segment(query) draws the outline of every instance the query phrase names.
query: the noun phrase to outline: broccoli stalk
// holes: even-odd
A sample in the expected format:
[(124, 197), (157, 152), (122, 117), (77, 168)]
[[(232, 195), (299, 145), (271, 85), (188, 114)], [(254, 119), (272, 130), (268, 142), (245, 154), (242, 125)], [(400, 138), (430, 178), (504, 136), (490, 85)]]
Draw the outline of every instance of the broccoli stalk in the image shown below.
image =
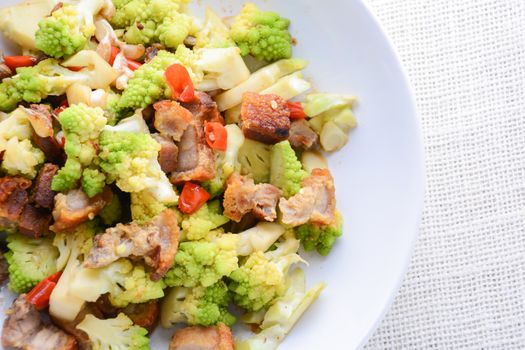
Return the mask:
[(93, 350), (123, 349), (136, 350), (150, 350), (149, 338), (147, 337), (148, 331), (141, 327), (134, 325), (131, 319), (121, 312), (116, 318), (106, 319), (99, 319), (90, 314), (86, 315), (82, 322), (79, 323), (76, 328), (86, 333), (90, 339)]
[(302, 167), (302, 166), (288, 140), (276, 144), (272, 147), (271, 154), (271, 164), (270, 183), (280, 188), (286, 198), (290, 197), (298, 193), (301, 187), (301, 181), (308, 176)]
[(64, 192), (76, 188), (77, 183), (80, 179), (84, 191), (90, 198), (103, 191), (105, 184), (105, 177), (94, 164), (98, 163), (97, 150), (98, 137), (106, 124), (107, 120), (104, 116), (104, 111), (100, 108), (95, 108), (89, 107), (83, 104), (78, 104), (70, 107), (61, 112), (58, 118), (64, 132), (65, 142), (64, 150), (68, 158), (63, 168), (59, 170), (53, 179), (52, 186), (52, 190)]
[(52, 244), (52, 240), (48, 238), (33, 239), (19, 234), (9, 234), (7, 237), (7, 247), (9, 250), (5, 255), (8, 265), (9, 276), (10, 280), (8, 286), (11, 291), (19, 294), (27, 292), (43, 279), (57, 271), (55, 262), (58, 256), (58, 251)]
[(202, 241), (184, 242), (180, 243), (175, 259), (174, 265), (166, 274), (164, 278), (166, 285), (171, 286), (175, 286), (194, 287), (199, 285), (207, 287), (219, 281), (222, 277), (227, 276), (238, 267), (237, 249), (238, 239), (235, 235), (223, 235), (210, 241)]
[(210, 286), (206, 287), (199, 286), (192, 288), (177, 287), (172, 289), (167, 295), (163, 301), (161, 309), (161, 325), (166, 328), (178, 323), (186, 323), (190, 325), (211, 326), (221, 322), (231, 326), (235, 323), (235, 317), (229, 313), (227, 308), (231, 298), (228, 288), (224, 282), (220, 281)]
[(243, 8), (232, 24), (230, 34), (232, 38), (240, 48), (243, 56), (250, 54), (260, 60), (271, 62), (286, 58), (290, 58), (292, 54), (292, 40), (288, 30), (290, 24), (289, 20), (280, 16), (274, 12), (269, 12), (261, 11), (254, 3), (247, 3)]
[(108, 0), (81, 0), (73, 5), (67, 3), (62, 7), (55, 11), (49, 16), (41, 20), (38, 24), (39, 28), (35, 33), (36, 47), (42, 51), (50, 57), (59, 58), (70, 56), (83, 49), (86, 45), (88, 41), (95, 33), (94, 16), (100, 12), (107, 4)]
[(268, 306), (277, 298), (283, 295), (286, 289), (286, 276), (292, 264), (303, 261), (300, 256), (296, 253), (300, 245), (299, 241), (292, 238), (288, 238), (282, 243), (276, 243), (277, 249), (265, 253), (258, 251), (251, 254), (238, 269), (232, 272), (229, 277), (231, 281), (229, 287), (233, 294), (233, 299), (237, 305), (249, 311), (257, 311)]
[(241, 350), (276, 350), (281, 342), (308, 308), (318, 297), (325, 287), (325, 283), (319, 283), (307, 291), (305, 291), (305, 285), (304, 272), (300, 269), (296, 269), (290, 274), (286, 293), (281, 297), (275, 300), (266, 313), (260, 327), (262, 331), (248, 339), (236, 341), (236, 349)]

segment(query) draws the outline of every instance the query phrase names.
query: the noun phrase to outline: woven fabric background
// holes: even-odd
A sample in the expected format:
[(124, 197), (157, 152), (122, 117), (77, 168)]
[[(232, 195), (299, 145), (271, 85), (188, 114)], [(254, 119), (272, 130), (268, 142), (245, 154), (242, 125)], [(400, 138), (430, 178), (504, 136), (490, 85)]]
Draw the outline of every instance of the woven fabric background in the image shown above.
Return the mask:
[(403, 62), (414, 90), (420, 114), (426, 159), (427, 187), (425, 207), (418, 241), (408, 274), (392, 308), (367, 345), (365, 349), (525, 349), (525, 0), (366, 0), (392, 40)]

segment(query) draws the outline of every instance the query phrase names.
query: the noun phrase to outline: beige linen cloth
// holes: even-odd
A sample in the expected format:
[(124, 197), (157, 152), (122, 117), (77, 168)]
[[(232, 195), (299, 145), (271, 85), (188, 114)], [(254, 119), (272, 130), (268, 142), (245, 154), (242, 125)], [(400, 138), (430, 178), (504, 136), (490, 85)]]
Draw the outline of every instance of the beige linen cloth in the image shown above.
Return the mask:
[(427, 183), (425, 206), (419, 237), (408, 273), (391, 309), (365, 348), (370, 349), (525, 349), (525, 0), (365, 0), (382, 24), (397, 50), (411, 81), (420, 114), (426, 159)]

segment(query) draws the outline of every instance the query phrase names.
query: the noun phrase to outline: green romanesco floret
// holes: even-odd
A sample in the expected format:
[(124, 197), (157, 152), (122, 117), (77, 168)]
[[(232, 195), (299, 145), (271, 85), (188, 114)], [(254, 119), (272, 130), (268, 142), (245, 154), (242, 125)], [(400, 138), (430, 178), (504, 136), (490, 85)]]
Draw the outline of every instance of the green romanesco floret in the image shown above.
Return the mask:
[(288, 140), (286, 140), (274, 145), (271, 150), (271, 160), (270, 183), (280, 188), (286, 198), (295, 195), (301, 189), (301, 181), (308, 176), (307, 172), (302, 167), (302, 166)]
[(136, 109), (145, 108), (162, 98), (171, 96), (171, 92), (165, 81), (164, 74), (166, 69), (171, 65), (180, 62), (175, 54), (163, 50), (158, 52), (156, 57), (136, 70), (128, 82), (128, 86), (123, 92), (120, 98), (112, 100), (109, 107), (110, 112), (114, 114), (117, 120), (129, 115), (133, 114)]
[(190, 325), (209, 326), (222, 322), (231, 327), (236, 321), (234, 316), (228, 312), (228, 307), (231, 297), (227, 286), (222, 280), (210, 286), (206, 287), (199, 286), (192, 288), (177, 287), (170, 290), (164, 299), (161, 308), (161, 325), (166, 328), (179, 323), (185, 323)]
[(25, 101), (31, 103), (39, 103), (43, 99), (50, 95), (57, 96), (64, 94), (69, 86), (76, 82), (83, 83), (90, 81), (93, 76), (88, 72), (83, 71), (75, 72), (59, 65), (58, 61), (54, 59), (47, 59), (32, 67), (23, 67), (16, 70), (17, 74), (9, 78), (4, 79), (0, 85), (0, 111), (9, 112), (15, 109), (20, 102)]
[(238, 266), (237, 250), (238, 238), (233, 235), (223, 235), (211, 241), (200, 241), (184, 242), (180, 243), (175, 259), (174, 265), (166, 274), (164, 280), (168, 286), (175, 286), (194, 287), (200, 285), (206, 287), (215, 283), (225, 276), (229, 276)]
[(38, 24), (39, 28), (35, 34), (36, 47), (49, 56), (56, 58), (60, 58), (70, 56), (83, 49), (95, 32), (94, 16), (101, 11), (106, 4), (107, 0), (80, 0), (73, 4), (67, 4), (56, 10), (49, 16), (41, 20)]
[(231, 38), (234, 40), (244, 56), (250, 54), (260, 60), (271, 62), (286, 58), (290, 58), (292, 54), (292, 40), (288, 30), (290, 24), (289, 20), (280, 16), (274, 12), (269, 12), (261, 11), (254, 3), (247, 3), (242, 9), (239, 15), (235, 18), (230, 31)]
[(37, 175), (37, 167), (43, 163), (44, 163), (45, 159), (44, 153), (39, 149), (33, 146), (30, 140), (20, 140), (16, 137), (9, 139), (5, 147), (2, 164), (1, 165), (2, 170), (6, 172), (9, 175), (22, 175), (32, 179)]
[(116, 318), (104, 319), (99, 319), (90, 314), (86, 315), (84, 319), (76, 327), (88, 335), (93, 350), (150, 350), (150, 341), (148, 337), (148, 331), (142, 327), (134, 325), (131, 319), (123, 313), (119, 313)]
[(152, 219), (158, 215), (162, 212), (167, 209), (166, 205), (156, 200), (154, 196), (150, 192), (146, 191), (137, 192), (131, 193), (131, 213), (133, 221), (140, 223), (144, 223)]
[(100, 149), (99, 157), (101, 161), (100, 166), (105, 173), (109, 182), (116, 181), (117, 186), (123, 191), (132, 193), (135, 192), (147, 191), (158, 201), (163, 204), (170, 205), (177, 202), (178, 196), (166, 175), (162, 170), (158, 162), (157, 157), (160, 150), (160, 145), (149, 134), (141, 133), (110, 131), (106, 131), (102, 132), (99, 139)]
[(57, 271), (56, 264), (56, 260), (58, 256), (58, 250), (54, 247), (50, 238), (33, 239), (19, 234), (11, 234), (7, 236), (7, 246), (9, 250), (5, 255), (8, 265), (9, 276), (10, 280), (8, 286), (11, 291), (20, 294), (28, 291), (43, 279)]
[(277, 249), (264, 253), (260, 251), (253, 252), (237, 270), (233, 271), (229, 277), (231, 280), (229, 287), (233, 294), (234, 302), (239, 306), (249, 311), (257, 311), (270, 305), (274, 300), (285, 292), (286, 288), (286, 281), (288, 270), (292, 264), (302, 261), (299, 255), (296, 253), (300, 243), (293, 238), (289, 238), (281, 243), (276, 243)]
[(305, 284), (304, 272), (300, 269), (296, 269), (290, 273), (285, 294), (274, 301), (265, 314), (260, 325), (261, 332), (247, 339), (236, 339), (236, 350), (277, 350), (280, 344), (296, 323), (306, 311), (315, 301), (326, 286), (322, 281), (306, 291)]
[(185, 5), (188, 1), (184, 0), (121, 0), (119, 1), (114, 1), (116, 12), (111, 21), (115, 28), (125, 29), (124, 40), (131, 44), (144, 44), (146, 45), (159, 42), (169, 48), (174, 49), (184, 41), (188, 35), (194, 33), (196, 30), (193, 20), (189, 15), (182, 13)]
[(108, 293), (111, 304), (117, 307), (125, 307), (131, 303), (141, 303), (156, 299), (162, 298), (164, 295), (163, 289), (166, 287), (163, 281), (152, 281), (149, 273), (147, 273), (143, 265), (139, 263), (133, 263), (127, 259), (120, 259), (102, 268), (94, 269), (81, 267), (70, 282), (69, 289), (69, 293), (73, 296), (89, 302), (94, 302), (102, 295)]
[(225, 48), (235, 46), (235, 42), (231, 39), (228, 27), (216, 13), (212, 9), (208, 7), (205, 12), (205, 21), (203, 26), (196, 35), (197, 42), (193, 49), (208, 48)]
[(68, 158), (63, 168), (59, 170), (53, 180), (52, 185), (52, 190), (64, 192), (75, 188), (79, 180), (85, 193), (91, 198), (102, 191), (105, 185), (105, 175), (96, 168), (97, 158), (97, 145), (99, 135), (107, 123), (107, 119), (104, 116), (104, 111), (98, 107), (90, 107), (81, 103), (82, 104), (73, 105), (61, 112), (58, 118), (64, 133), (65, 141), (64, 149)]
[(325, 256), (329, 254), (337, 238), (341, 236), (343, 232), (342, 229), (342, 215), (337, 211), (336, 218), (336, 222), (332, 225), (318, 225), (309, 223), (296, 227), (295, 230), (297, 237), (301, 242), (306, 252), (307, 251), (311, 251), (315, 249), (321, 255)]
[(103, 208), (99, 215), (104, 225), (108, 226), (112, 226), (121, 221), (122, 217), (122, 205), (118, 195), (112, 195), (112, 201), (107, 205)]
[(207, 236), (209, 232), (227, 223), (229, 220), (226, 216), (222, 215), (222, 211), (219, 200), (215, 200), (205, 204), (196, 212), (191, 215), (184, 217), (181, 224), (184, 235), (187, 240), (198, 240), (203, 239)]

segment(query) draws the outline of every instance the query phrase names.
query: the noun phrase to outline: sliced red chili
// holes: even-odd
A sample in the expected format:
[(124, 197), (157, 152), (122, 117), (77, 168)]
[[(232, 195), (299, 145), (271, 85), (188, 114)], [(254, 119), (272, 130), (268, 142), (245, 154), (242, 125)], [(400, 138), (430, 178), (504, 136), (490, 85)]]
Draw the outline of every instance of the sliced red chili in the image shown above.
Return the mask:
[(69, 107), (69, 105), (67, 99), (66, 99), (58, 106), (60, 107), (55, 108), (54, 111), (55, 116), (57, 116), (67, 108)]
[(12, 70), (16, 70), (16, 68), (23, 67), (28, 67), (33, 66), (35, 65), (37, 61), (36, 57), (32, 56), (4, 56), (4, 61), (7, 66)]
[(186, 182), (179, 198), (179, 202), (178, 206), (181, 212), (187, 214), (191, 214), (195, 212), (203, 206), (211, 197), (209, 193), (203, 188), (195, 184), (190, 182)]
[(42, 310), (48, 307), (49, 305), (50, 296), (56, 285), (61, 275), (61, 272), (58, 272), (49, 276), (43, 280), (32, 289), (26, 296), (27, 301), (35, 306), (37, 310)]
[(194, 91), (194, 87), (190, 76), (187, 70), (183, 65), (179, 64), (173, 64), (167, 68), (164, 75), (167, 82), (172, 92), (172, 97), (176, 100), (184, 102), (189, 102), (193, 101), (195, 96)]
[(213, 149), (221, 151), (225, 151), (227, 148), (227, 131), (225, 127), (221, 123), (217, 122), (205, 122), (205, 136), (207, 144)]
[(126, 59), (127, 61), (128, 68), (134, 71), (141, 67), (142, 65), (142, 63), (129, 59)]
[(288, 102), (287, 105), (290, 112), (290, 119), (304, 119), (306, 116), (301, 102)]
[(109, 63), (112, 67), (113, 65), (117, 55), (121, 52), (120, 51), (118, 47), (112, 46), (109, 60)]

